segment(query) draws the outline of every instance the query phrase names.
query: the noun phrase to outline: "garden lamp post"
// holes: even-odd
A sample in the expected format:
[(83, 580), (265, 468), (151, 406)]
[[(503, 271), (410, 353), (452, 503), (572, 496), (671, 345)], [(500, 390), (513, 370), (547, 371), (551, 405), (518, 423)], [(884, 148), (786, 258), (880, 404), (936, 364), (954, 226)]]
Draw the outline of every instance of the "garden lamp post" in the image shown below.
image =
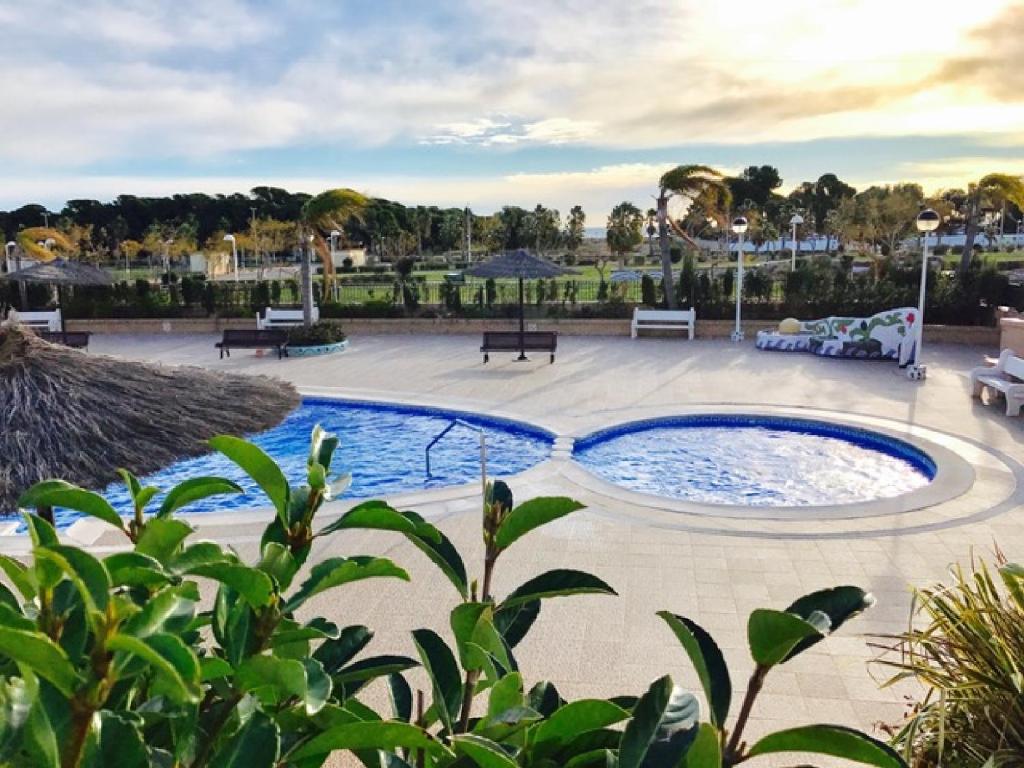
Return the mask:
[(916, 322), (916, 331), (914, 345), (914, 356), (913, 363), (908, 367), (907, 374), (911, 380), (922, 380), (926, 378), (926, 366), (920, 364), (920, 357), (923, 340), (923, 334), (928, 267), (928, 234), (936, 230), (940, 224), (941, 218), (935, 210), (929, 208), (920, 212), (916, 220), (916, 229), (922, 233), (922, 263), (919, 294), (919, 301)]
[(5, 245), (5, 250), (6, 270), (8, 273), (15, 271), (12, 267), (12, 255), (15, 251), (16, 245), (16, 241), (8, 241)]
[(792, 228), (792, 243), (791, 266), (791, 271), (795, 271), (797, 264), (797, 252), (798, 248), (797, 235), (797, 229), (798, 225), (802, 225), (804, 221), (803, 217), (798, 213), (794, 213), (789, 222)]
[(735, 329), (731, 336), (732, 341), (739, 342), (744, 340), (744, 334), (741, 325), (741, 309), (743, 282), (744, 256), (743, 252), (744, 234), (748, 228), (748, 222), (745, 217), (739, 216), (732, 221), (731, 230), (738, 235), (737, 250), (737, 277), (735, 286), (736, 294)]
[(237, 250), (237, 244), (235, 235), (231, 234), (227, 234), (223, 237), (223, 241), (231, 243), (233, 261), (234, 281), (239, 282), (239, 266)]
[[(337, 241), (341, 238), (342, 234), (339, 230), (335, 229), (330, 232), (330, 263), (329, 268), (333, 277), (336, 267), (336, 257)], [(337, 281), (332, 279), (331, 282), (333, 299), (337, 301), (339, 297), (339, 293), (340, 287)]]

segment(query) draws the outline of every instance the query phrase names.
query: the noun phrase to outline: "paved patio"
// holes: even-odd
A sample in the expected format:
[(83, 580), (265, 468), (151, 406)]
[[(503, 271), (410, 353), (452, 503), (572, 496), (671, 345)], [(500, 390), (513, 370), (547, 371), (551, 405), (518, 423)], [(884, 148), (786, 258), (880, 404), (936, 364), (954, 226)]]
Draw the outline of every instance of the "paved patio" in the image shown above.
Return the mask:
[[(632, 503), (574, 471), (563, 458), (530, 471), (512, 485), (519, 498), (552, 493), (576, 495), (590, 508), (520, 541), (501, 564), (495, 586), (499, 596), (540, 571), (565, 566), (593, 571), (619, 590), (619, 598), (592, 597), (550, 601), (518, 654), (527, 682), (550, 678), (569, 697), (638, 693), (663, 673), (694, 689), (698, 685), (681, 648), (654, 613), (661, 608), (688, 615), (712, 632), (732, 664), (735, 688), (743, 689), (750, 667), (745, 638), (746, 615), (755, 607), (781, 607), (807, 591), (848, 582), (874, 592), (878, 606), (796, 661), (773, 673), (755, 711), (750, 732), (827, 720), (873, 730), (878, 722), (898, 722), (907, 689), (879, 690), (885, 670), (869, 664), (871, 636), (902, 631), (907, 626), (911, 586), (943, 577), (947, 564), (1001, 547), (1010, 558), (1024, 559), (1024, 494), (1019, 490), (1022, 422), (967, 397), (966, 371), (995, 349), (926, 345), (927, 383), (910, 383), (894, 365), (755, 351), (752, 344), (667, 339), (563, 338), (555, 365), (540, 356), (526, 364), (498, 354), (482, 366), (474, 337), (375, 336), (356, 338), (344, 355), (285, 360), (243, 352), (218, 361), (211, 336), (94, 336), (91, 352), (282, 377), (305, 389), (351, 396), (468, 408), (518, 417), (569, 435), (621, 421), (695, 409), (767, 407), (838, 413), (866, 424), (896, 425), (953, 449), (974, 465), (978, 481), (967, 495), (932, 509), (867, 519), (781, 522), (687, 515)], [(308, 609), (340, 623), (362, 622), (377, 630), (374, 651), (414, 654), (408, 632), (426, 623), (443, 632), (456, 594), (416, 550), (387, 534), (358, 532), (333, 537), (321, 544), (319, 554), (386, 553), (412, 572), (412, 584), (358, 585), (313, 603)], [(478, 501), (462, 492), (426, 495), (416, 508), (434, 519), (458, 544), (471, 571), (479, 573)], [(222, 538), (251, 556), (262, 526), (257, 523), (231, 524), (212, 518), (199, 522), (201, 536)], [(104, 535), (97, 543), (112, 546), (116, 540)]]

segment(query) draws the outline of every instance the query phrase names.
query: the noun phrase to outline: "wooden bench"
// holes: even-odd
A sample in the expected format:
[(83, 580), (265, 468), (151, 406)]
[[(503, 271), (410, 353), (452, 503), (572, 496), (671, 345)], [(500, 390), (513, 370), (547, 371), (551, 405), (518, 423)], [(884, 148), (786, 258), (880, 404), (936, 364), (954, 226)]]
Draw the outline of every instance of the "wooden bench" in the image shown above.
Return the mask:
[(214, 345), (220, 350), (220, 357), (230, 356), (230, 349), (235, 348), (263, 349), (272, 348), (277, 349), (279, 360), (288, 354), (288, 339), (287, 332), (280, 330), (235, 330), (229, 329), (223, 331), (222, 340)]
[(48, 342), (78, 349), (87, 349), (89, 344), (90, 332), (82, 331), (63, 332), (43, 331), (36, 331), (37, 335)]
[(1024, 359), (1015, 356), (1012, 350), (1007, 349), (1002, 351), (995, 366), (985, 366), (974, 368), (970, 373), (973, 397), (980, 398), (983, 392), (987, 388), (997, 391), (1004, 395), (1006, 402), (1006, 416), (1018, 416), (1024, 403)]
[(694, 309), (684, 310), (654, 310), (635, 308), (631, 324), (631, 337), (636, 338), (640, 330), (648, 329), (671, 330), (687, 330), (689, 340), (694, 340), (696, 314)]
[(483, 361), (485, 365), (489, 360), (489, 353), (503, 351), (520, 351), (521, 359), (525, 359), (524, 351), (541, 351), (550, 353), (550, 363), (554, 362), (557, 345), (557, 333), (546, 331), (484, 331), (483, 336), (483, 342), (480, 350), (483, 354)]
[[(256, 317), (257, 330), (267, 330), (300, 326), (304, 323), (303, 313), (302, 309), (285, 309), (266, 307), (262, 316), (258, 313)], [(319, 322), (319, 308), (314, 305), (311, 312), (311, 322)]]

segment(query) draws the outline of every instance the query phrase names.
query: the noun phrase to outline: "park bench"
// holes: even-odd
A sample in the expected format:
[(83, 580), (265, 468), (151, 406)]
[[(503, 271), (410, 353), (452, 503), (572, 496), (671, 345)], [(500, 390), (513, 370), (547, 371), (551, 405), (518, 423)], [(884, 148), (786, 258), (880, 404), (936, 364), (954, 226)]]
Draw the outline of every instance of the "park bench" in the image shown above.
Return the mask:
[(489, 352), (510, 351), (518, 351), (523, 354), (527, 351), (541, 351), (550, 353), (550, 363), (554, 362), (557, 343), (557, 333), (546, 331), (484, 331), (483, 336), (483, 342), (480, 351), (484, 354), (483, 363), (489, 362)]
[[(266, 307), (262, 316), (258, 312), (256, 318), (257, 330), (271, 330), (277, 328), (285, 328), (303, 325), (304, 319), (302, 309), (286, 309)], [(319, 322), (319, 308), (314, 304), (311, 313), (311, 322)]]
[(69, 332), (51, 331), (36, 331), (37, 335), (44, 340), (55, 344), (59, 344), (67, 347), (79, 349), (87, 349), (89, 344), (90, 332), (84, 331), (73, 331)]
[(228, 329), (223, 331), (222, 340), (214, 345), (220, 350), (220, 357), (230, 356), (230, 350), (234, 348), (262, 349), (275, 348), (280, 359), (288, 354), (287, 346), (288, 342), (287, 332), (282, 330), (250, 330), (246, 329), (238, 330)]
[(1002, 351), (995, 366), (984, 366), (975, 368), (969, 373), (973, 397), (980, 398), (986, 388), (997, 391), (1004, 395), (1006, 402), (1006, 416), (1018, 416), (1024, 403), (1024, 359), (1015, 356), (1012, 350), (1007, 349)]
[(631, 337), (636, 339), (639, 331), (647, 329), (670, 330), (686, 330), (689, 340), (694, 340), (696, 314), (694, 309), (684, 310), (656, 310), (635, 308), (631, 325)]
[(43, 331), (56, 332), (61, 330), (61, 310), (58, 308), (51, 311), (24, 311), (10, 310), (8, 318), (36, 331)]

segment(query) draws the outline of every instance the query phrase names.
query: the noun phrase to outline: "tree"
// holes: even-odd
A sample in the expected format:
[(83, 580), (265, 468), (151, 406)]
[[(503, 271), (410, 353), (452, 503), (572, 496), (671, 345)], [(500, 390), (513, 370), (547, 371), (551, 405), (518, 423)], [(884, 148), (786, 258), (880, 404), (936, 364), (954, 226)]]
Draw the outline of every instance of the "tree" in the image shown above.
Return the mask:
[[(669, 197), (676, 195), (686, 200), (686, 209), (702, 193), (710, 187), (723, 187), (722, 175), (714, 169), (703, 165), (680, 165), (664, 174), (659, 181), (660, 190), (657, 209), (660, 246), (663, 274), (663, 285), (672, 286), (673, 279), (669, 233), (670, 226), (680, 232), (678, 225), (670, 220), (668, 209)], [(669, 309), (674, 309), (676, 304), (674, 292), (670, 289), (665, 291), (666, 299)]]
[(581, 205), (576, 205), (571, 208), (566, 220), (563, 236), (563, 240), (570, 253), (575, 254), (585, 238), (585, 225), (586, 215)]
[(537, 254), (541, 255), (547, 250), (557, 246), (560, 234), (560, 216), (557, 210), (548, 208), (538, 203), (535, 208), (526, 218), (524, 222), (530, 242)]
[(750, 166), (743, 170), (740, 176), (727, 178), (725, 182), (734, 200), (741, 201), (749, 200), (757, 206), (763, 208), (774, 194), (774, 190), (782, 185), (782, 179), (775, 167), (768, 165)]
[(837, 208), (843, 199), (851, 197), (857, 193), (855, 188), (843, 182), (833, 173), (823, 174), (816, 182), (804, 182), (789, 194), (789, 198), (797, 208), (808, 211), (813, 218), (816, 231), (822, 233), (825, 229), (826, 219), (829, 213)]
[[(611, 252), (620, 260), (643, 242), (643, 232), (644, 216), (640, 209), (631, 202), (624, 201), (613, 208), (608, 218), (606, 236), (607, 243)], [(604, 265), (603, 260), (599, 259), (598, 264), (599, 273), (602, 281), (604, 280)]]
[[(304, 246), (308, 243), (311, 248), (315, 248), (324, 264), (324, 283), (325, 295), (333, 278), (333, 265), (328, 243), (329, 233), (334, 230), (343, 231), (352, 219), (361, 220), (370, 201), (362, 194), (348, 188), (340, 188), (326, 191), (308, 200), (301, 210), (301, 228)], [(311, 326), (312, 300), (312, 282), (308, 255), (304, 255), (302, 261), (302, 295), (304, 326)]]
[(965, 230), (965, 243), (960, 265), (960, 274), (965, 274), (969, 268), (973, 254), (974, 241), (978, 231), (980, 217), (984, 208), (997, 208), (1007, 201), (1020, 208), (1024, 208), (1024, 181), (1021, 177), (998, 173), (993, 173), (985, 176), (975, 183), (969, 185), (964, 208)]
[(873, 247), (880, 247), (884, 256), (894, 254), (902, 242), (915, 231), (914, 223), (924, 199), (921, 187), (916, 184), (899, 184), (899, 185), (871, 187), (853, 197), (845, 198), (836, 210), (833, 226), (844, 239), (860, 241)]

